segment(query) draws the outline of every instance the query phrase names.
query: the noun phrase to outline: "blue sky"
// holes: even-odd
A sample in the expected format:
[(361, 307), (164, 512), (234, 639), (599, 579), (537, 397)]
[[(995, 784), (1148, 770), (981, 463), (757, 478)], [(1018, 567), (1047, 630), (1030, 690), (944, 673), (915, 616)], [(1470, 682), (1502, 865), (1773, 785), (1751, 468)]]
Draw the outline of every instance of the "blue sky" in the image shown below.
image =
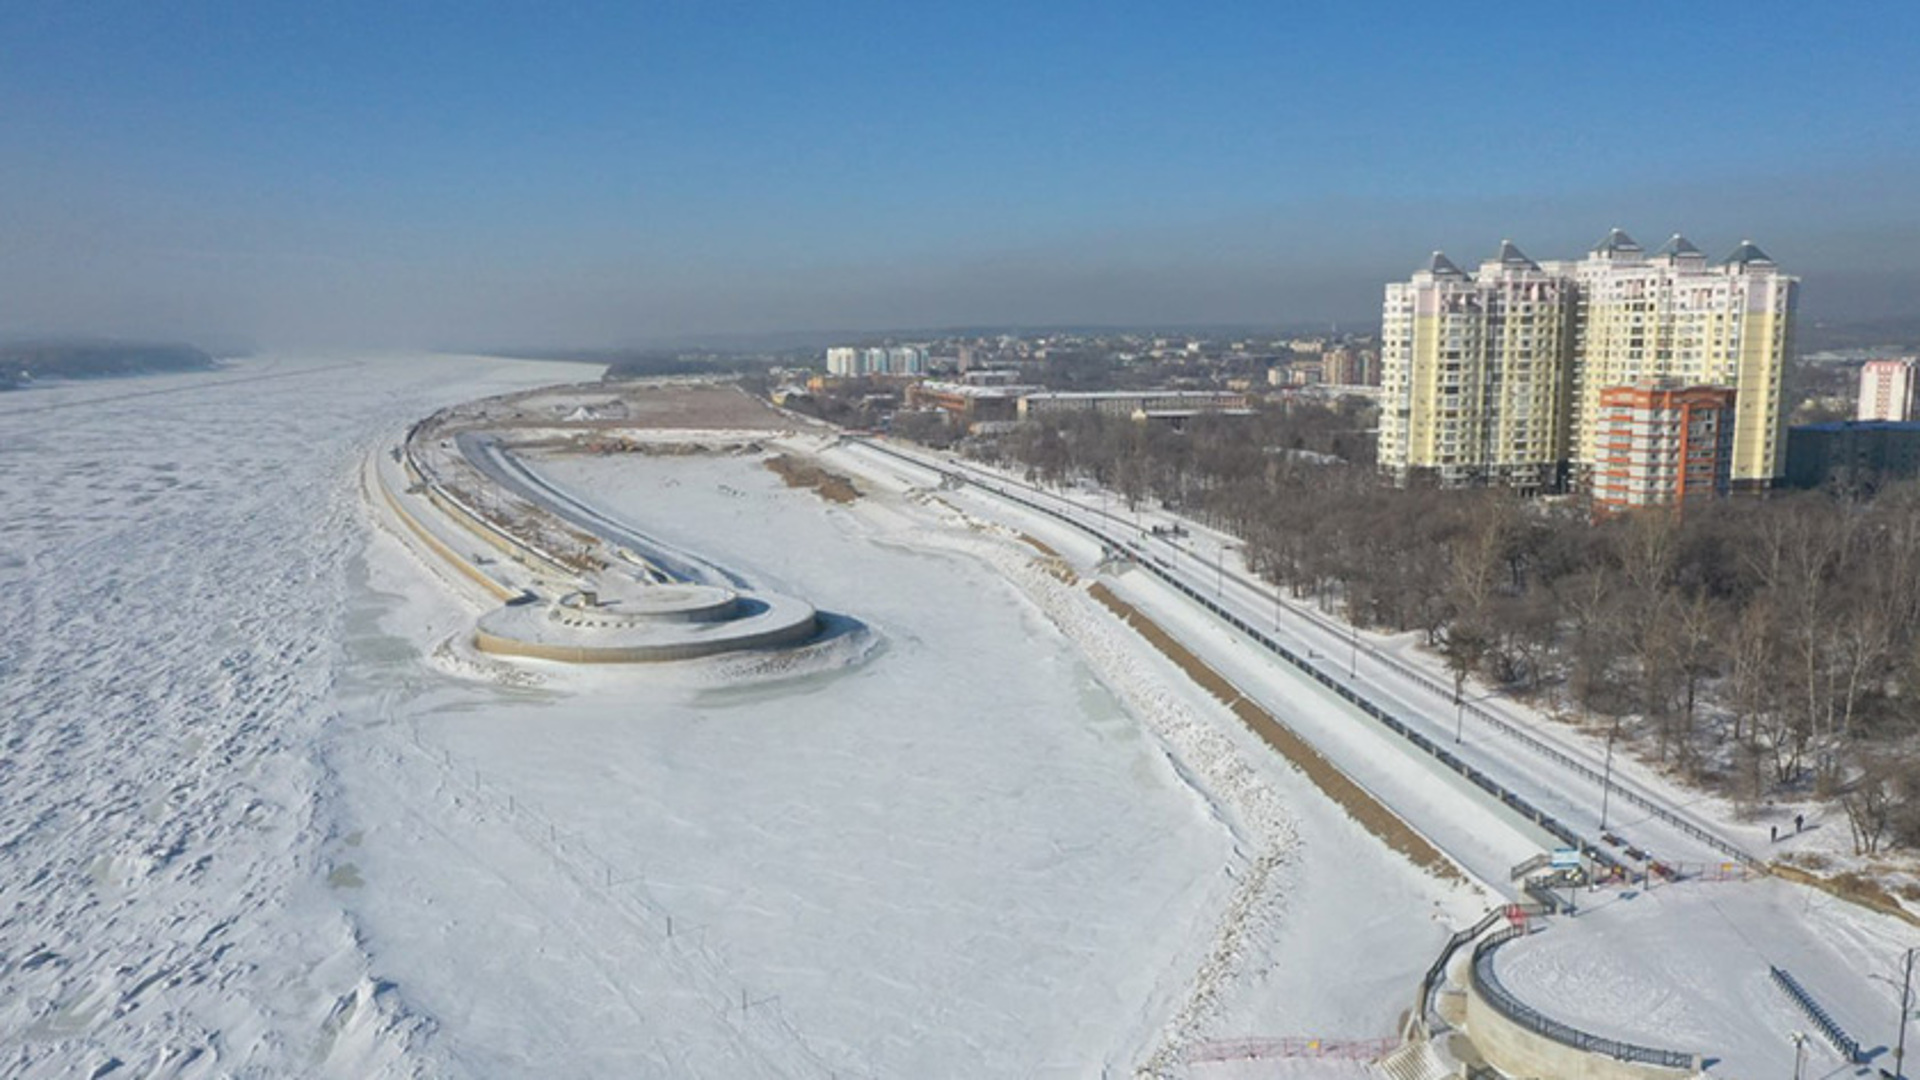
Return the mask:
[(1610, 4), (579, 4), (5, 3), (0, 13), (0, 331), (247, 336), (269, 341), (617, 343), (710, 333), (967, 324), (1281, 322), (1376, 317), (1380, 284), (1439, 248), (1476, 260), (1509, 235), (1537, 257), (1572, 256), (1617, 224), (1652, 244), (1681, 229), (1717, 254), (1749, 235), (1802, 277), (1808, 313), (1862, 317), (1915, 313), (1920, 294), (1920, 6), (1768, 3)]

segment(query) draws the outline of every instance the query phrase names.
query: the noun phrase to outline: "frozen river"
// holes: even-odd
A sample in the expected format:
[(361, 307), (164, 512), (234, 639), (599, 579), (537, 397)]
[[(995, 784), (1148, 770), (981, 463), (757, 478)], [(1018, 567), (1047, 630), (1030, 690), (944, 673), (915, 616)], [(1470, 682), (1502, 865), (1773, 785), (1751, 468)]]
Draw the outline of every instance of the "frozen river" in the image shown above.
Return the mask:
[(89, 1076), (118, 1062), (119, 1075), (362, 1073), (401, 1059), (429, 1025), (382, 988), (322, 866), (323, 839), (333, 830), (339, 788), (320, 746), (340, 722), (333, 701), (349, 587), (347, 568), (366, 537), (353, 468), (377, 432), (458, 398), (551, 380), (583, 369), (444, 357), (406, 361), (356, 359), (243, 361), (222, 372), (71, 384), (0, 395), (0, 902), (0, 1072), (10, 1076)]
[(683, 461), (612, 486), (612, 506), (753, 578), (867, 622), (879, 645), (857, 665), (795, 681), (724, 690), (641, 670), (557, 673), (526, 686), (430, 659), (474, 617), (387, 533), (371, 527), (354, 464), (381, 439), (440, 404), (571, 375), (555, 366), (433, 357), (405, 362), (247, 361), (224, 373), (68, 386), (0, 397), (0, 731), (0, 1072), (83, 1076), (118, 1062), (128, 1075), (319, 1074), (918, 1075), (1085, 1074), (1132, 1063), (1185, 992), (1230, 878), (1233, 836), (1055, 628), (1004, 579), (975, 559), (925, 548), (783, 486), (748, 460)]

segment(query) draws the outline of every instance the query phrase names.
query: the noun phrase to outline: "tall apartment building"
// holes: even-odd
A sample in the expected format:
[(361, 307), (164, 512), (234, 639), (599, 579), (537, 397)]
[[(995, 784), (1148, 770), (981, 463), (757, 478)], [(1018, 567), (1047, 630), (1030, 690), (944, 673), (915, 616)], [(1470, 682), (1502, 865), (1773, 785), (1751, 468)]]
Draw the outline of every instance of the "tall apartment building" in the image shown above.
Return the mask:
[(1856, 420), (1904, 422), (1915, 419), (1916, 389), (1916, 368), (1920, 366), (1920, 359), (1910, 357), (1902, 359), (1870, 360), (1862, 367)]
[(1382, 406), (1379, 441), (1379, 463), (1404, 481), (1417, 474), (1431, 476), (1447, 487), (1494, 483), (1535, 491), (1558, 488), (1567, 452), (1566, 408), (1574, 296), (1573, 281), (1543, 269), (1508, 241), (1471, 276), (1438, 252), (1409, 282), (1387, 285), (1381, 346)]
[(1607, 388), (1600, 393), (1596, 429), (1596, 461), (1590, 481), (1595, 513), (1601, 515), (1652, 506), (1684, 507), (1688, 502), (1724, 495), (1730, 490), (1736, 392), (1722, 387), (1695, 386), (1685, 387), (1660, 380), (1646, 380), (1636, 385)]
[(1731, 483), (1734, 489), (1765, 489), (1784, 473), (1785, 437), (1781, 380), (1789, 350), (1798, 279), (1781, 274), (1771, 258), (1745, 239), (1723, 263), (1713, 264), (1692, 244), (1678, 234), (1651, 257), (1617, 228), (1583, 260), (1561, 267), (1576, 278), (1581, 300), (1576, 318), (1573, 410), (1575, 483), (1583, 483), (1597, 463), (1600, 397), (1607, 389), (1653, 378), (1736, 390)]
[(1327, 350), (1323, 358), (1323, 376), (1326, 383), (1344, 386), (1364, 386), (1379, 385), (1378, 359), (1370, 350), (1358, 349), (1349, 345), (1341, 345)]
[(1798, 280), (1783, 274), (1758, 247), (1744, 240), (1728, 259), (1715, 265), (1682, 236), (1652, 255), (1617, 228), (1582, 260), (1533, 263), (1508, 242), (1471, 277), (1438, 254), (1408, 282), (1388, 284), (1383, 312), (1380, 465), (1402, 481), (1426, 474), (1446, 485), (1500, 483), (1533, 490), (1589, 485), (1600, 458), (1598, 438), (1602, 393), (1652, 378), (1735, 389), (1731, 482), (1734, 488), (1766, 488), (1782, 473), (1785, 450), (1780, 380), (1788, 352)]
[(850, 377), (861, 374), (862, 358), (863, 350), (852, 347), (829, 347), (826, 351), (826, 361), (829, 376)]

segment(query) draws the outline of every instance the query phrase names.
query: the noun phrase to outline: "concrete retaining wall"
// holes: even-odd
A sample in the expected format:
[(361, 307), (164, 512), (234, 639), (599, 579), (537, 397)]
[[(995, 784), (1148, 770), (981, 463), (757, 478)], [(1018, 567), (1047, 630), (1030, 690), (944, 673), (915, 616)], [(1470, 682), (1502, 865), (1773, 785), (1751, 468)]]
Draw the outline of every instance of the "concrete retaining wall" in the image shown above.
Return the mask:
[(481, 517), (419, 469), (413, 460), (411, 446), (406, 445), (403, 453), (405, 468), (410, 478), (422, 486), (429, 501), (446, 516), (498, 550), (530, 567), (566, 580), (579, 576), (577, 572)]
[(500, 583), (453, 549), (416, 520), (389, 489), (384, 478), (380, 476), (378, 465), (373, 465), (374, 483), (379, 489), (380, 494), (402, 524), (436, 554), (440, 556), (456, 570), (474, 581), (497, 599), (511, 600), (522, 594)]
[(686, 641), (612, 647), (598, 647), (529, 642), (477, 630), (474, 639), (476, 647), (483, 652), (573, 663), (648, 663), (690, 659), (751, 649), (801, 644), (810, 639), (818, 632), (818, 616), (755, 633), (750, 633), (703, 641)]
[(1466, 1030), (1472, 1043), (1489, 1064), (1507, 1076), (1522, 1080), (1673, 1080), (1698, 1074), (1699, 1068), (1683, 1070), (1627, 1061), (1566, 1045), (1519, 1025), (1496, 1009), (1469, 979), (1466, 991)]

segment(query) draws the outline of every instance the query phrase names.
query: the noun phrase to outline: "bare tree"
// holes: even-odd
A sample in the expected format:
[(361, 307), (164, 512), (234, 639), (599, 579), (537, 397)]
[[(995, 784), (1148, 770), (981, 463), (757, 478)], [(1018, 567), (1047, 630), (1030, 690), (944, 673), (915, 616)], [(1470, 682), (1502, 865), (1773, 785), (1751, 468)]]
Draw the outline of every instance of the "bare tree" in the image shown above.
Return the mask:
[(1897, 777), (1898, 767), (1882, 758), (1869, 758), (1862, 763), (1859, 774), (1840, 798), (1849, 826), (1856, 855), (1873, 856), (1878, 854), (1902, 808)]

